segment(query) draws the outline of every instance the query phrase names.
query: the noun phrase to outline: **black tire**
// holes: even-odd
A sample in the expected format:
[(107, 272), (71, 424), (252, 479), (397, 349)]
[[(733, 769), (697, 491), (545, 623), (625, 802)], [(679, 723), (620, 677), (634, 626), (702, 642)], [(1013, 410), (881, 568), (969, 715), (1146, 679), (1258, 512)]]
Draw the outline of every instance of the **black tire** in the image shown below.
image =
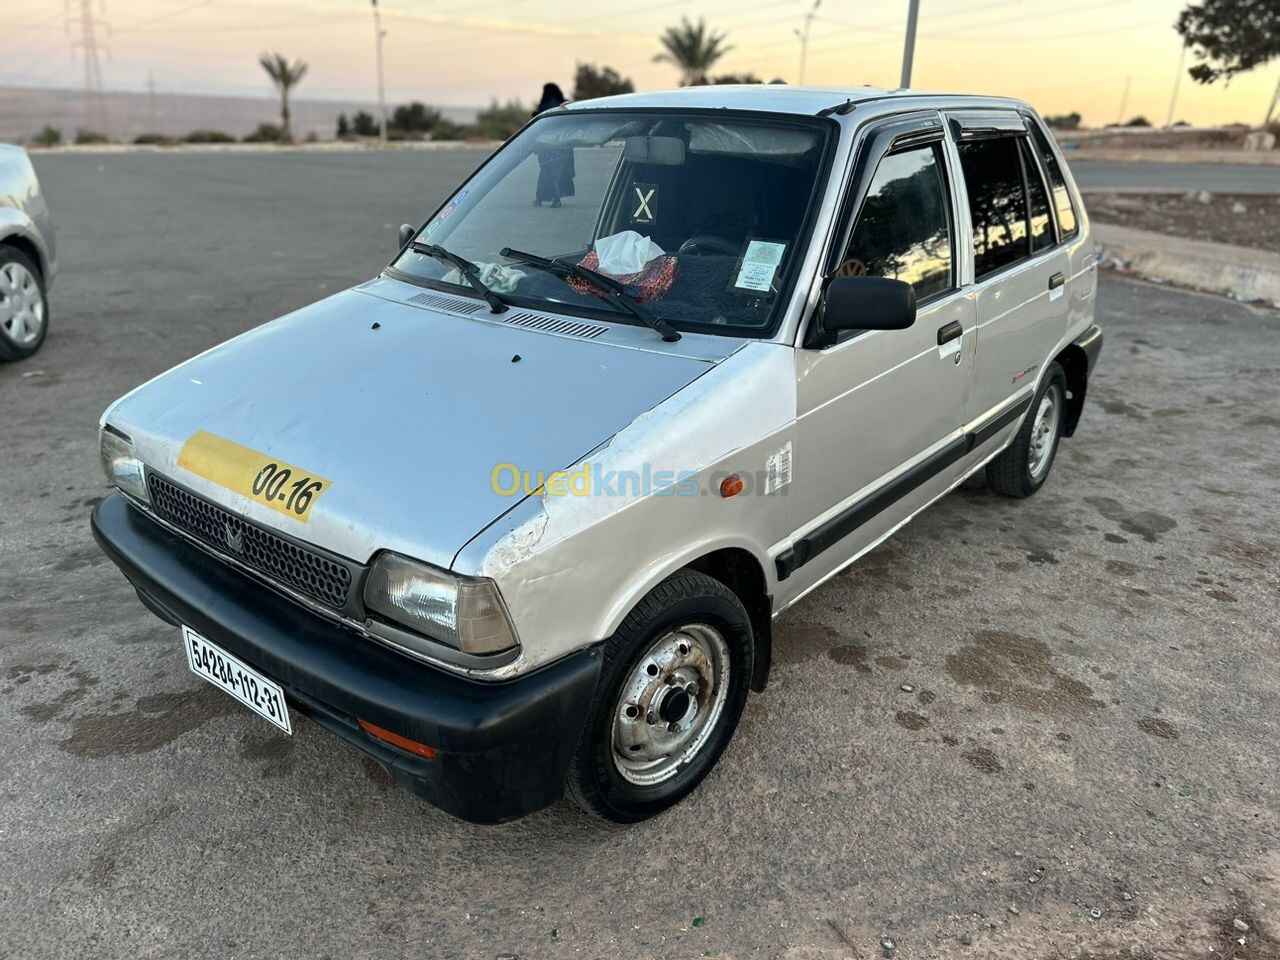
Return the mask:
[[(734, 733), (749, 691), (753, 656), (753, 636), (750, 618), (738, 597), (720, 581), (695, 571), (682, 570), (662, 582), (643, 598), (605, 645), (603, 667), (584, 731), (569, 770), (566, 784), (569, 795), (585, 811), (603, 819), (621, 823), (636, 822), (658, 814), (688, 795), (709, 773)], [(625, 685), (655, 644), (674, 631), (690, 624), (706, 625), (719, 632), (727, 648), (729, 668), (724, 704), (697, 751), (662, 783), (639, 785), (623, 776), (614, 758), (614, 712), (622, 709), (620, 697)]]
[[(1015, 438), (1001, 454), (988, 463), (986, 470), (987, 485), (1001, 495), (1017, 498), (1025, 498), (1035, 493), (1043, 484), (1050, 473), (1060, 440), (1066, 411), (1066, 378), (1061, 366), (1052, 361)], [(1052, 393), (1057, 407), (1057, 414), (1050, 441), (1052, 445), (1038, 473), (1032, 470), (1032, 446), (1038, 412), (1045, 397)]]
[[(43, 308), (43, 322), (35, 340), (29, 343), (19, 343), (7, 333), (4, 327), (0, 324), (0, 362), (24, 360), (33, 355), (42, 345), (47, 334), (49, 311), (44, 278), (37, 264), (23, 251), (10, 245), (0, 242), (0, 270), (12, 263), (17, 263), (24, 267), (34, 278)], [(0, 289), (0, 300), (4, 299), (5, 293)]]

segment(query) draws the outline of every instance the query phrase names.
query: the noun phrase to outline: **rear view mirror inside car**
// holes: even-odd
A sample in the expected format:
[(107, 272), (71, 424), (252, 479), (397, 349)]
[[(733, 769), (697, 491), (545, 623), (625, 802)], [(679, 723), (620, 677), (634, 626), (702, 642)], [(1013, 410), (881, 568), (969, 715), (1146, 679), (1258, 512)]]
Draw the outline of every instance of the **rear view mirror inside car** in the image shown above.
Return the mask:
[(676, 137), (654, 136), (634, 136), (625, 139), (624, 158), (629, 162), (666, 166), (681, 166), (685, 161), (685, 143)]

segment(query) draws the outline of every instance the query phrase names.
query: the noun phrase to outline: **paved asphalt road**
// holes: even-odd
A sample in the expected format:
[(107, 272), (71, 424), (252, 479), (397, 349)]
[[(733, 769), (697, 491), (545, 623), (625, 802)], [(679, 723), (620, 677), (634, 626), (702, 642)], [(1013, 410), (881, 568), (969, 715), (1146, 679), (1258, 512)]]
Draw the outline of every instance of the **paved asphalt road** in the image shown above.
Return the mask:
[[(564, 804), (511, 825), (484, 829), (449, 819), (392, 785), (378, 767), (302, 718), (288, 739), (188, 672), (176, 631), (149, 615), (90, 539), (88, 510), (107, 492), (97, 464), (95, 418), (112, 398), (200, 349), (377, 272), (393, 247), (397, 223), (421, 216), (471, 163), (466, 153), (314, 156), (46, 156), (36, 162), (61, 229), (63, 275), (53, 291), (53, 332), (38, 358), (0, 368), (5, 453), (0, 458), (0, 723), (0, 958), (337, 957), (879, 957), (881, 936), (896, 940), (896, 957), (1250, 957), (1280, 955), (1280, 778), (1277, 774), (1280, 441), (1280, 317), (1242, 305), (1106, 277), (1098, 293), (1107, 342), (1078, 435), (1066, 444), (1046, 488), (1028, 502), (1001, 500), (975, 484), (949, 497), (779, 622), (771, 688), (750, 700), (736, 738), (711, 778), (680, 808), (633, 828), (601, 827)], [(1252, 925), (1243, 948), (1234, 945), (1236, 916)]]
[(1068, 154), (1068, 161), (1080, 187), (1084, 190), (1152, 190), (1178, 192), (1206, 190), (1217, 193), (1280, 194), (1280, 166), (1212, 164), (1122, 163), (1078, 160)]

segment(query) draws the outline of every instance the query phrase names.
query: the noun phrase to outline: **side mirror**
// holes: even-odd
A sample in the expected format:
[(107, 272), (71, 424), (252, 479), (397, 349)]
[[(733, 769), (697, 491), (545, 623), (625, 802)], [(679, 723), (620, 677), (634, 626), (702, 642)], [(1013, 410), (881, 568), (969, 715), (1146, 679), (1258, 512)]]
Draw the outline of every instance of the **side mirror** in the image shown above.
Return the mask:
[(811, 347), (826, 347), (838, 342), (840, 333), (847, 331), (905, 329), (912, 326), (916, 317), (916, 298), (914, 288), (908, 283), (894, 279), (868, 276), (838, 277), (828, 284), (818, 322), (811, 325), (805, 345)]
[(417, 228), (408, 223), (403, 223), (399, 229), (399, 245), (398, 249), (402, 250), (413, 238), (417, 232)]

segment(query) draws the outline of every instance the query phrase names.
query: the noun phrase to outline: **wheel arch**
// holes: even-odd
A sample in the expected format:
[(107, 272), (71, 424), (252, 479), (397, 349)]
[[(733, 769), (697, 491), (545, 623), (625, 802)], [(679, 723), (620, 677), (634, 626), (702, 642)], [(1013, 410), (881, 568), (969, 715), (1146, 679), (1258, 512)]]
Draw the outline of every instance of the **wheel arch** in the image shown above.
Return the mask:
[(772, 601), (764, 568), (754, 554), (740, 547), (725, 547), (705, 554), (686, 564), (686, 568), (701, 572), (723, 583), (737, 595), (750, 616), (754, 640), (753, 664), (751, 687), (757, 692), (765, 690), (771, 664), (772, 642)]
[(1073, 343), (1068, 345), (1053, 358), (1062, 368), (1066, 378), (1067, 388), (1066, 407), (1061, 436), (1070, 437), (1074, 434), (1082, 413), (1088, 383), (1090, 362), (1085, 350), (1079, 345)]
[(32, 263), (40, 273), (41, 282), (47, 282), (47, 265), (40, 248), (32, 239), (22, 233), (16, 233), (0, 237), (0, 246), (8, 246), (20, 251), (30, 259)]
[(670, 560), (627, 589), (624, 597), (610, 608), (602, 635), (609, 636), (615, 632), (625, 618), (651, 590), (668, 577), (683, 569), (695, 570), (721, 582), (737, 595), (751, 619), (754, 642), (752, 689), (760, 692), (766, 686), (771, 663), (773, 602), (765, 565), (752, 545), (736, 541), (714, 545), (703, 543)]

